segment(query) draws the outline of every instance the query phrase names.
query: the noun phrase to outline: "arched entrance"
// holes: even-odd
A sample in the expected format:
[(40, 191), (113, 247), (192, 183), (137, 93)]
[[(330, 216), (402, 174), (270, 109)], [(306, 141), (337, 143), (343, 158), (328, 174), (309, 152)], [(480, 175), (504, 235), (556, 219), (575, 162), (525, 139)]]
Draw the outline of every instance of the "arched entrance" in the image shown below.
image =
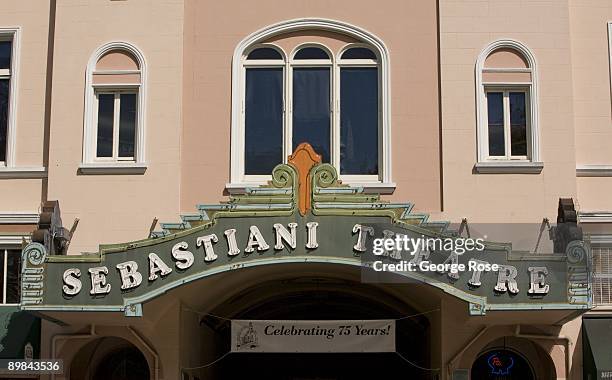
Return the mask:
[(365, 379), (380, 378), (381, 374), (387, 379), (401, 378), (420, 379), (431, 379), (434, 373), (420, 369), (404, 360), (402, 356), (413, 363), (426, 368), (430, 368), (430, 324), (427, 318), (408, 305), (377, 287), (348, 280), (314, 277), (303, 277), (298, 279), (270, 281), (242, 292), (224, 302), (200, 320), (200, 326), (214, 329), (219, 354), (230, 350), (230, 321), (216, 318), (210, 315), (231, 315), (232, 319), (255, 320), (347, 320), (396, 319), (396, 353), (232, 353), (216, 364), (199, 373), (202, 378), (228, 379), (253, 377), (274, 380), (323, 380)]
[(557, 378), (554, 364), (549, 353), (538, 344), (531, 340), (523, 338), (510, 336), (505, 336), (492, 341), (484, 347), (476, 357), (471, 367), (471, 379), (496, 380), (552, 380)]
[(70, 369), (70, 380), (150, 380), (150, 374), (148, 362), (142, 352), (132, 344), (126, 340), (116, 337), (101, 337), (90, 342), (81, 349), (72, 361)]
[(512, 350), (505, 348), (500, 348), (486, 351), (480, 355), (474, 363), (471, 370), (471, 379), (510, 380), (518, 379), (523, 380), (535, 380), (534, 373), (530, 363), (520, 354)]

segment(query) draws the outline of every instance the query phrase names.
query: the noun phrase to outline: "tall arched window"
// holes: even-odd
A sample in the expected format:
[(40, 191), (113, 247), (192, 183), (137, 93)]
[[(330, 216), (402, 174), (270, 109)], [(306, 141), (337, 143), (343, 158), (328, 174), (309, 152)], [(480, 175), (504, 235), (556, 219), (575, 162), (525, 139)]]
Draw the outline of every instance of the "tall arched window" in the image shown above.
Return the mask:
[(234, 185), (238, 189), (267, 181), (274, 166), (284, 162), (300, 143), (307, 142), (322, 156), (322, 160), (335, 166), (344, 181), (356, 185), (372, 186), (384, 191), (385, 186), (392, 188), (390, 177), (390, 146), (388, 84), (388, 59), (385, 46), (376, 38), (347, 24), (325, 20), (303, 20), (278, 24), (258, 32), (244, 40), (237, 48), (234, 57), (232, 124), (232, 165), (230, 191)]
[(144, 116), (146, 68), (143, 55), (133, 46), (126, 43), (110, 43), (99, 48), (90, 59), (87, 70), (87, 79), (83, 163), (80, 170), (91, 170), (123, 167), (133, 169), (144, 163)]
[(535, 59), (529, 50), (519, 42), (510, 40), (499, 40), (488, 46), (478, 58), (476, 68), (478, 103), (478, 162), (475, 168), (482, 172), (539, 172), (542, 168), (539, 156), (539, 142), (537, 98), (537, 76)]

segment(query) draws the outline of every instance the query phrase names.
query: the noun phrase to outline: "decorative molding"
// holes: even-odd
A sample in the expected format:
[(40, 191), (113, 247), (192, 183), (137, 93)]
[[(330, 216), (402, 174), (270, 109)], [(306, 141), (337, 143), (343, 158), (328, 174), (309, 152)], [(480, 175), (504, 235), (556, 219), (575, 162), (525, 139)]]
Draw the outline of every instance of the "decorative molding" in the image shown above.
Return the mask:
[(474, 169), (477, 173), (484, 174), (540, 174), (543, 169), (544, 164), (541, 162), (527, 162), (507, 161), (503, 161), (495, 161), (479, 162), (474, 165)]
[[(360, 189), (364, 194), (381, 194), (385, 195), (389, 194), (393, 194), (397, 186), (394, 182), (389, 183), (373, 182), (364, 182), (356, 183), (349, 181), (341, 181), (344, 183), (354, 188)], [(230, 195), (237, 195), (249, 193), (249, 190), (265, 184), (265, 181), (262, 181), (254, 183), (226, 183), (225, 188)]]
[(141, 76), (138, 94), (138, 104), (135, 159), (136, 164), (144, 164), (146, 156), (146, 115), (147, 95), (146, 91), (147, 87), (147, 66), (145, 57), (141, 52), (134, 44), (123, 41), (113, 41), (105, 44), (96, 49), (91, 56), (88, 62), (86, 70), (85, 107), (84, 118), (83, 149), (82, 164), (93, 164), (95, 156), (95, 148), (94, 144), (96, 129), (94, 120), (96, 111), (94, 106), (95, 94), (93, 82), (93, 76), (96, 64), (103, 55), (113, 50), (122, 50), (131, 54), (137, 59)]
[(6, 168), (13, 168), (16, 164), (16, 143), (18, 106), (19, 86), (20, 50), (20, 41), (21, 27), (12, 27), (0, 28), (0, 36), (10, 36), (12, 43), (9, 98), (9, 110), (6, 141), (7, 146), (5, 162)]
[(311, 182), (310, 172), (313, 167), (322, 162), (322, 157), (314, 151), (311, 145), (307, 143), (301, 143), (295, 150), (293, 154), (289, 156), (288, 163), (293, 166), (297, 170), (298, 178), (298, 190), (299, 194), (298, 201), (298, 210), (302, 216), (311, 209), (312, 193), (310, 192)]
[(147, 169), (147, 163), (120, 163), (84, 163), (80, 164), (78, 170), (79, 174), (88, 175), (112, 175), (117, 174), (121, 175), (140, 174), (144, 174)]
[(578, 214), (579, 221), (582, 223), (612, 223), (612, 211), (580, 211)]
[(0, 234), (0, 246), (16, 246), (21, 247), (24, 241), (28, 244), (31, 240), (31, 234)]
[(612, 165), (598, 164), (585, 164), (581, 165), (576, 165), (576, 177), (612, 177)]
[[(519, 41), (512, 39), (500, 39), (491, 43), (482, 50), (477, 59), (475, 67), (476, 104), (477, 120), (478, 156), (478, 163), (488, 162), (487, 159), (488, 154), (484, 136), (488, 133), (485, 109), (486, 100), (482, 75), (486, 58), (494, 51), (501, 48), (507, 48), (515, 50), (522, 54), (527, 61), (532, 74), (529, 97), (530, 101), (530, 133), (528, 137), (530, 144), (530, 161), (537, 163), (541, 162), (540, 153), (540, 142), (538, 86), (538, 78), (537, 61), (529, 48)], [(516, 83), (508, 83), (508, 85), (515, 85)]]
[(44, 167), (12, 167), (9, 166), (5, 167), (0, 167), (0, 179), (38, 179), (47, 177), (47, 169)]
[(608, 246), (608, 247), (612, 246), (612, 235), (610, 234), (593, 234), (589, 236), (590, 240), (590, 244), (594, 246)]
[(0, 224), (37, 224), (39, 220), (39, 214), (32, 212), (0, 212)]
[(238, 43), (234, 51), (232, 61), (232, 81), (231, 140), (230, 184), (225, 187), (230, 191), (243, 191), (241, 184), (252, 187), (256, 186), (262, 182), (246, 182), (243, 175), (244, 171), (244, 129), (241, 116), (242, 108), (242, 61), (245, 51), (254, 45), (260, 44), (267, 39), (280, 34), (304, 30), (326, 30), (351, 36), (358, 40), (365, 42), (380, 58), (381, 104), (381, 140), (379, 146), (381, 147), (380, 182), (387, 184), (392, 183), (391, 176), (392, 171), (391, 158), (391, 117), (390, 60), (388, 50), (383, 41), (372, 33), (348, 23), (340, 21), (320, 18), (306, 18), (285, 21), (265, 27), (251, 34)]
[(43, 299), (44, 285), (44, 275), (45, 263), (47, 255), (45, 247), (39, 243), (30, 243), (23, 249), (22, 254), (21, 293), (21, 305), (34, 305), (42, 303)]

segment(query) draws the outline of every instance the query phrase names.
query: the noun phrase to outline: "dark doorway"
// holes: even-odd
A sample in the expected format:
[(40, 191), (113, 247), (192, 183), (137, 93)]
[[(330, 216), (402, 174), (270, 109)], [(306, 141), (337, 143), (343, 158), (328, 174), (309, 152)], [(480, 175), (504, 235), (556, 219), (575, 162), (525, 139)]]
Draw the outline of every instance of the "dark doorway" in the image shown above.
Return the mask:
[[(435, 379), (436, 372), (427, 371), (410, 364), (396, 353), (234, 353), (229, 355), (212, 368), (206, 371), (203, 379), (237, 379), (241, 378), (275, 380), (327, 380), (392, 379)], [(406, 360), (425, 368), (430, 368), (430, 330), (428, 321), (424, 316), (405, 317), (419, 313), (414, 310), (398, 310), (375, 298), (357, 296), (356, 292), (346, 293), (335, 291), (320, 290), (285, 294), (248, 308), (233, 317), (236, 319), (273, 320), (325, 320), (396, 319), (396, 349)], [(216, 328), (219, 333), (219, 342), (228, 342), (222, 350), (229, 351), (230, 324), (226, 321)], [(216, 322), (205, 317), (202, 322), (210, 325)]]
[(477, 358), (472, 367), (471, 374), (471, 379), (494, 380), (534, 380), (535, 378), (533, 371), (528, 361), (521, 355), (511, 350), (505, 349), (493, 349), (482, 354)]
[(124, 347), (108, 354), (101, 360), (94, 373), (91, 380), (149, 380), (150, 377), (148, 365), (145, 357), (139, 350), (134, 347)]

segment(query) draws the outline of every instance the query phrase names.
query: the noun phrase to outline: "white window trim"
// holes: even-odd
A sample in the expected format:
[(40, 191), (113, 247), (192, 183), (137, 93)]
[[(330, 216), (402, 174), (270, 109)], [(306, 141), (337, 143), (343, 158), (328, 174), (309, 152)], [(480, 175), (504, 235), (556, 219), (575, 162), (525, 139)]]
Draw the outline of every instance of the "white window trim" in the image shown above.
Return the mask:
[[(388, 50), (382, 40), (369, 32), (350, 24), (334, 20), (314, 18), (284, 21), (280, 23), (268, 26), (249, 35), (238, 44), (234, 51), (232, 62), (232, 98), (230, 183), (226, 184), (226, 189), (231, 193), (241, 193), (247, 188), (263, 184), (272, 177), (263, 175), (262, 178), (251, 178), (247, 181), (244, 175), (244, 126), (242, 122), (243, 80), (243, 57), (248, 49), (274, 36), (290, 32), (306, 30), (326, 30), (351, 36), (362, 41), (379, 56), (379, 67), (381, 107), (380, 144), (379, 154), (381, 158), (379, 162), (379, 174), (374, 180), (369, 176), (358, 176), (358, 178), (345, 178), (345, 184), (360, 180), (358, 185), (365, 188), (371, 186), (384, 189), (386, 193), (392, 193), (396, 185), (392, 182), (391, 175), (392, 171), (391, 162), (392, 153), (391, 148), (390, 75), (390, 64)], [(287, 69), (284, 75), (288, 75)]]
[(611, 107), (612, 105), (612, 21), (608, 21), (607, 25), (608, 27), (608, 44), (609, 72), (610, 85), (611, 103)]
[(16, 134), (18, 98), (19, 71), (20, 65), (20, 27), (7, 27), (5, 28), (0, 28), (0, 38), (10, 38), (12, 42), (10, 78), (9, 97), (9, 104), (6, 143), (7, 141), (6, 152), (6, 161), (0, 163), (0, 171), (6, 168), (16, 168), (15, 156), (16, 144)]
[[(82, 162), (79, 166), (79, 173), (84, 174), (141, 174), (145, 172), (147, 166), (146, 161), (146, 109), (147, 99), (146, 95), (147, 79), (147, 67), (145, 57), (136, 46), (128, 42), (114, 41), (100, 46), (91, 56), (87, 65), (86, 80), (83, 146)], [(131, 88), (138, 89), (138, 96), (137, 119), (134, 160), (127, 162), (123, 160), (114, 160), (102, 161), (96, 157), (97, 116), (96, 99), (96, 91), (102, 89), (129, 89)], [(140, 70), (116, 70), (95, 72), (96, 64), (102, 56), (113, 50), (125, 51), (131, 54), (137, 59)], [(93, 85), (93, 73), (100, 74), (121, 74), (140, 73), (140, 83), (129, 84)]]
[[(501, 39), (493, 42), (483, 49), (479, 55), (475, 67), (476, 86), (477, 136), (478, 143), (477, 160), (475, 167), (476, 172), (481, 173), (540, 173), (543, 167), (540, 155), (540, 138), (538, 104), (538, 86), (537, 63), (534, 56), (526, 46), (520, 42), (512, 39)], [(508, 160), (488, 159), (488, 126), (486, 102), (486, 87), (496, 85), (510, 87), (514, 86), (525, 87), (529, 86), (529, 101), (528, 105), (529, 111), (529, 119), (528, 152), (530, 156), (524, 160), (506, 159)], [(514, 49), (523, 55), (528, 62), (529, 70), (516, 70), (522, 72), (531, 72), (531, 83), (514, 83), (510, 82), (498, 83), (483, 82), (482, 75), (486, 58), (494, 51), (501, 48)], [(495, 71), (488, 68), (486, 71)], [(500, 170), (495, 170), (497, 166)]]

